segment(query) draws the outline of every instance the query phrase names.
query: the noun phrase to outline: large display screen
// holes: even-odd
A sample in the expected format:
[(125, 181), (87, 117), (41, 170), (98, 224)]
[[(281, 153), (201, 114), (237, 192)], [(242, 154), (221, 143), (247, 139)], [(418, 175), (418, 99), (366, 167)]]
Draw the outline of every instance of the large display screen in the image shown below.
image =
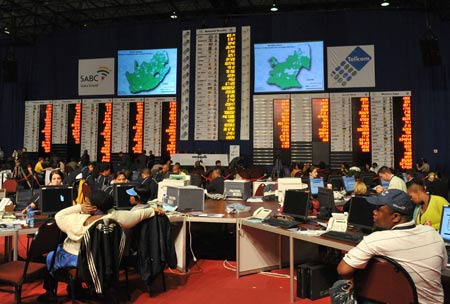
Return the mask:
[(275, 92), (324, 91), (324, 62), (323, 41), (316, 41), (314, 42), (280, 43), (254, 44), (254, 48), (254, 93)]
[(158, 49), (136, 50), (118, 50), (118, 79), (117, 86), (118, 90), (117, 95), (122, 96), (151, 95), (175, 95), (177, 84), (177, 49)]

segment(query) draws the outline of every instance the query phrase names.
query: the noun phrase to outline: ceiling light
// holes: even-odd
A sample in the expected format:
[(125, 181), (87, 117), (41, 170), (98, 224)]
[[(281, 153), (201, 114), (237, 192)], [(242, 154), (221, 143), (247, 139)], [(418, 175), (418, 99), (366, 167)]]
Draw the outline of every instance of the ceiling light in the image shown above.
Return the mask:
[(273, 13), (274, 12), (278, 11), (278, 8), (274, 2), (272, 6), (270, 9)]
[(177, 12), (173, 12), (171, 16), (169, 16), (173, 19), (177, 19), (178, 17), (176, 13)]
[(382, 8), (383, 7), (386, 7), (390, 5), (389, 1), (385, 0), (381, 3)]
[(4, 33), (9, 35), (10, 33), (9, 29), (6, 27), (4, 27)]

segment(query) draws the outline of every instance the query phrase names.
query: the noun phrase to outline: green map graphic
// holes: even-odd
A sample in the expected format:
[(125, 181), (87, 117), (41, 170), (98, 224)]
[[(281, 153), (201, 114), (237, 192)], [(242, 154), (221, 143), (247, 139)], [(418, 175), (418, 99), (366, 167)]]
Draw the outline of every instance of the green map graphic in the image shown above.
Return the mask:
[(268, 84), (272, 84), (277, 86), (284, 90), (291, 88), (302, 88), (302, 86), (297, 79), (298, 75), (303, 68), (310, 70), (311, 66), (311, 58), (310, 54), (305, 54), (301, 49), (294, 51), (294, 54), (288, 56), (285, 62), (279, 62), (276, 58), (272, 56), (269, 60), (270, 66), (273, 69), (269, 72), (270, 76), (267, 81)]
[(168, 53), (164, 51), (160, 51), (156, 52), (149, 62), (143, 61), (140, 65), (136, 60), (134, 63), (134, 73), (125, 72), (125, 74), (129, 84), (129, 88), (130, 92), (134, 94), (139, 93), (145, 91), (150, 91), (158, 87), (170, 70)]

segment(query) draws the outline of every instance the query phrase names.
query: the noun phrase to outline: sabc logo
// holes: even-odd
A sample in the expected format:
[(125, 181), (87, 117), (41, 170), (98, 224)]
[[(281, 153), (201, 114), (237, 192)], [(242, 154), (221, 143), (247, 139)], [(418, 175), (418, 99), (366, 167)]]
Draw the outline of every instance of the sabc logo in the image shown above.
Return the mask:
[(87, 75), (80, 75), (80, 81), (81, 83), (86, 82), (100, 82), (106, 79), (110, 73), (111, 71), (111, 69), (107, 67), (104, 67), (100, 66), (95, 74)]

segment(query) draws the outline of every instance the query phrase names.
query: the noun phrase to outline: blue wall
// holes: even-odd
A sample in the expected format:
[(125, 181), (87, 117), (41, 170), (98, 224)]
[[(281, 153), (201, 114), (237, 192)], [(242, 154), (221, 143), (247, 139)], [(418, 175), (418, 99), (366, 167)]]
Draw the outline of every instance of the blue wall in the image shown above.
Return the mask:
[[(135, 25), (127, 25), (102, 29), (83, 29), (75, 31), (54, 33), (40, 39), (32, 46), (15, 46), (16, 57), (18, 62), (19, 78), (17, 83), (0, 83), (0, 145), (9, 155), (13, 149), (21, 147), (23, 140), (24, 110), (24, 100), (55, 99), (77, 98), (78, 59), (106, 57), (116, 57), (117, 49), (130, 49), (176, 47), (180, 48), (182, 30), (189, 29), (193, 30), (204, 27), (244, 26), (251, 25), (251, 43), (294, 41), (324, 40), (326, 46), (375, 44), (376, 88), (362, 88), (361, 91), (396, 91), (411, 90), (413, 107), (413, 145), (415, 158), (426, 157), (432, 166), (443, 172), (450, 171), (450, 145), (447, 134), (449, 129), (449, 84), (447, 68), (450, 46), (449, 38), (450, 25), (431, 15), (429, 21), (435, 35), (440, 38), (440, 49), (443, 65), (436, 67), (424, 66), (421, 55), (419, 40), (425, 38), (426, 28), (425, 14), (417, 12), (384, 11), (365, 11), (360, 12), (297, 13), (228, 18), (210, 18), (191, 20), (181, 20)], [(239, 144), (244, 154), (251, 155), (252, 141), (219, 142), (193, 141), (193, 120), (191, 120), (191, 141), (178, 143), (179, 150), (184, 152), (227, 153), (229, 144)], [(1, 41), (0, 58), (4, 58), (7, 50), (7, 43)], [(194, 82), (191, 81), (191, 100), (194, 100)], [(439, 154), (433, 154), (434, 147), (439, 150)], [(195, 108), (191, 107), (191, 117)]]

